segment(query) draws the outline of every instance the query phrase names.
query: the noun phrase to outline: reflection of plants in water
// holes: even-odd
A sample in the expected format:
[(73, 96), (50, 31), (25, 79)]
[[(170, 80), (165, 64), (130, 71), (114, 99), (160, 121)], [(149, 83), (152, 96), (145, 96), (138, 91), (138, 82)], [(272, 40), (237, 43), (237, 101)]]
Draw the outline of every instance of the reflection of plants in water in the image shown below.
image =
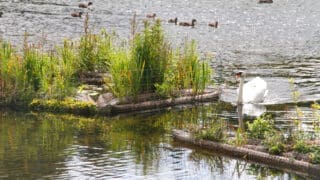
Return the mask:
[(217, 171), (218, 168), (220, 172), (220, 173), (224, 173), (225, 162), (226, 163), (230, 163), (228, 158), (225, 158), (217, 154), (214, 154), (211, 152), (204, 150), (198, 151), (200, 150), (196, 150), (192, 152), (189, 157), (192, 161), (198, 163), (199, 167), (204, 161), (206, 165), (207, 164), (210, 169), (210, 171)]
[[(10, 178), (15, 178), (15, 176), (23, 174), (25, 178), (40, 178), (35, 176), (35, 174), (42, 176), (39, 174), (47, 174), (57, 167), (61, 167), (61, 164), (57, 165), (55, 162), (63, 161), (64, 156), (61, 156), (65, 148), (71, 144), (73, 140), (73, 133), (74, 133), (72, 125), (65, 124), (60, 119), (53, 117), (48, 118), (43, 116), (26, 116), (22, 114), (10, 113), (11, 115), (4, 113), (0, 117), (0, 163), (0, 169), (9, 169), (13, 171), (8, 172)], [(52, 162), (44, 166), (43, 167), (43, 162)]]
[(295, 83), (293, 78), (290, 78), (289, 81), (290, 86), (291, 94), (292, 97), (294, 102), (297, 104), (299, 100), (300, 97), (300, 93), (296, 88), (294, 84)]
[(220, 102), (208, 105), (201, 105), (197, 106), (187, 109), (179, 111), (172, 111), (167, 113), (160, 118), (170, 119), (166, 125), (166, 130), (171, 130), (172, 128), (183, 129), (193, 133), (197, 134), (198, 138), (210, 139), (217, 141), (221, 141), (225, 138), (226, 124), (226, 120), (220, 118), (220, 114), (222, 114), (224, 110), (232, 108), (230, 104)]
[[(297, 147), (301, 146), (300, 142), (307, 140), (318, 139), (320, 136), (320, 118), (318, 111), (320, 107), (317, 103), (312, 104), (311, 106), (313, 113), (312, 123), (313, 127), (313, 132), (306, 132), (306, 131), (302, 126), (302, 121), (304, 118), (304, 114), (300, 107), (298, 105), (298, 100), (300, 96), (300, 95), (299, 91), (297, 91), (295, 86), (294, 85), (294, 79), (291, 78), (289, 81), (290, 83), (290, 88), (292, 92), (292, 97), (294, 101), (297, 117), (293, 120), (294, 124), (293, 126), (294, 128), (294, 132), (291, 132), (292, 139)], [(297, 148), (300, 149), (301, 151), (301, 148)]]
[(295, 83), (293, 78), (289, 79), (290, 84), (290, 88), (292, 92), (292, 96), (295, 106), (296, 116), (293, 120), (294, 133), (291, 132), (293, 139), (312, 139), (319, 138), (320, 136), (320, 118), (318, 110), (320, 109), (320, 107), (316, 102), (311, 105), (311, 106), (313, 113), (312, 119), (313, 131), (315, 132), (306, 132), (306, 131), (302, 126), (302, 120), (306, 118), (304, 113), (298, 105), (298, 101), (300, 97), (300, 93), (296, 88), (294, 84)]
[[(274, 177), (280, 176), (284, 173), (282, 171), (272, 168), (256, 164), (250, 164), (247, 168), (247, 173), (250, 174), (254, 175), (260, 179), (264, 179), (269, 177), (269, 178), (273, 176)], [(288, 175), (291, 176), (291, 174)]]
[(293, 99), (293, 101), (295, 105), (296, 116), (294, 120), (293, 118), (294, 127), (297, 128), (298, 131), (301, 131), (302, 129), (301, 125), (301, 121), (303, 116), (303, 113), (301, 109), (299, 108), (298, 103), (300, 97), (300, 93), (296, 88), (294, 84), (294, 80), (295, 79), (291, 78), (289, 80), (290, 85), (291, 95)]
[(143, 117), (138, 116), (134, 117), (126, 117), (120, 119), (116, 118), (109, 121), (110, 127), (110, 132), (102, 134), (102, 140), (108, 143), (110, 149), (117, 152), (126, 151), (129, 149), (135, 154), (136, 163), (140, 163), (143, 165), (144, 173), (146, 174), (147, 168), (152, 166), (155, 161), (153, 160), (158, 159), (159, 153), (158, 148), (158, 144), (163, 141), (162, 139), (165, 131), (157, 116), (153, 116)]
[(176, 112), (177, 111), (172, 112), (172, 118), (174, 119), (171, 123), (171, 127), (188, 130), (192, 132), (196, 131), (202, 128), (207, 128), (211, 126), (213, 122), (218, 121), (216, 120), (220, 118), (219, 115), (223, 113), (224, 110), (229, 110), (233, 107), (231, 105), (226, 103), (220, 102), (208, 105), (199, 105), (182, 111)]
[[(212, 154), (214, 153), (208, 151), (202, 150), (200, 152), (196, 150), (197, 151), (193, 151), (190, 155), (190, 159), (200, 165), (204, 162), (207, 164), (210, 169), (211, 172), (215, 172), (215, 171), (219, 170), (219, 173), (223, 174), (230, 169), (233, 169), (232, 176), (233, 178), (236, 174), (238, 178), (240, 178), (242, 174), (247, 168), (247, 162), (239, 160), (234, 160), (230, 161), (230, 159), (226, 157), (224, 157), (218, 154)], [(235, 164), (231, 163), (235, 161)], [(229, 167), (226, 170), (225, 167)]]
[[(64, 159), (74, 152), (73, 148), (69, 151), (65, 151), (69, 146), (73, 144), (75, 137), (78, 144), (88, 148), (79, 151), (80, 156), (87, 156), (88, 151), (94, 148), (103, 148), (101, 153), (109, 151), (116, 152), (132, 152), (136, 162), (143, 165), (144, 173), (147, 173), (147, 167), (154, 167), (154, 163), (158, 164), (159, 154), (160, 153), (158, 147), (160, 143), (165, 141), (163, 124), (167, 122), (157, 116), (120, 118), (95, 118), (95, 119), (64, 115), (39, 114), (27, 119), (21, 116), (15, 117), (8, 116), (0, 117), (0, 163), (0, 169), (16, 169), (20, 171), (20, 168), (14, 168), (17, 166), (21, 167), (25, 166), (27, 168), (25, 174), (40, 169), (45, 175), (48, 170), (56, 169), (55, 162), (64, 162)], [(115, 158), (120, 158), (128, 153), (106, 153)], [(50, 162), (46, 168), (40, 168), (36, 162)], [(8, 161), (17, 163), (11, 163), (13, 167), (8, 167), (11, 165), (2, 166)], [(59, 163), (60, 170), (64, 168)], [(37, 175), (42, 173), (33, 173)], [(19, 156), (22, 152), (23, 156)], [(88, 161), (92, 161), (89, 157)], [(93, 160), (93, 164), (97, 163)]]
[(312, 123), (314, 128), (315, 134), (315, 138), (320, 138), (320, 113), (319, 115), (320, 105), (317, 103), (312, 104), (311, 106), (313, 113), (314, 118)]
[(136, 162), (142, 164), (144, 168), (144, 173), (146, 173), (147, 167), (151, 167), (153, 163), (157, 164), (160, 162), (154, 161), (160, 157), (158, 148), (159, 144), (167, 141), (169, 144), (170, 138), (165, 138), (165, 132), (167, 132), (174, 128), (188, 129), (192, 126), (209, 127), (215, 120), (216, 114), (220, 114), (224, 104), (214, 104), (209, 106), (199, 106), (179, 111), (175, 110), (150, 116), (141, 115), (119, 118), (115, 117), (107, 121), (110, 128), (108, 132), (100, 134), (100, 139), (104, 142), (108, 143), (109, 148), (114, 151), (125, 151), (131, 149), (135, 154)]
[(236, 175), (234, 174), (237, 173), (237, 177), (240, 178), (242, 174), (246, 169), (248, 164), (246, 163), (248, 162), (243, 161), (245, 162), (242, 162), (238, 160), (236, 160), (235, 168), (234, 169), (234, 173), (233, 171), (232, 176)]

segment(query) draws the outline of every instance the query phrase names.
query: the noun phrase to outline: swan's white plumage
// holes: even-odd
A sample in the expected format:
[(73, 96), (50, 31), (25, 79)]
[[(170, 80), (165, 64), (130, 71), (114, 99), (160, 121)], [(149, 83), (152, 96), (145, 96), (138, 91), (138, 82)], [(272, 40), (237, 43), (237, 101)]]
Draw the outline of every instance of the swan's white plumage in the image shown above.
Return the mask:
[[(263, 102), (268, 93), (266, 81), (260, 78), (261, 77), (256, 77), (243, 85), (243, 92), (242, 101), (244, 103), (259, 103)], [(238, 88), (238, 92), (239, 94), (239, 90)]]

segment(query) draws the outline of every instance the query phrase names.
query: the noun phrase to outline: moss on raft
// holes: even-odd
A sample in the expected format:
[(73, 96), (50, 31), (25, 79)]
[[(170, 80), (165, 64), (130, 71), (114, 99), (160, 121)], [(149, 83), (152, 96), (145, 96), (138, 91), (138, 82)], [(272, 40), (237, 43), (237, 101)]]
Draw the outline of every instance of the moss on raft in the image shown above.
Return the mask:
[(90, 102), (80, 102), (72, 99), (56, 100), (54, 99), (48, 100), (34, 99), (30, 104), (29, 106), (31, 110), (43, 112), (62, 113), (69, 113), (81, 115), (94, 115), (98, 112), (95, 104)]

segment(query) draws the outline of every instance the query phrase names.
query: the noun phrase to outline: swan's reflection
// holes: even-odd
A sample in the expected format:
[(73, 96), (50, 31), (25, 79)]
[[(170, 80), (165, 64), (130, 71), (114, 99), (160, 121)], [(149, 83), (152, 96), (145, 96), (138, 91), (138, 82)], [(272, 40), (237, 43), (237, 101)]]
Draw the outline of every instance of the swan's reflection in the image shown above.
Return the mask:
[(260, 104), (243, 104), (242, 110), (242, 114), (248, 116), (253, 117), (257, 117), (263, 114), (267, 110), (265, 106)]
[(259, 104), (238, 104), (237, 107), (238, 117), (239, 123), (239, 127), (243, 130), (244, 130), (244, 126), (243, 119), (244, 116), (255, 117), (257, 117), (261, 115), (265, 112), (267, 111), (266, 106)]

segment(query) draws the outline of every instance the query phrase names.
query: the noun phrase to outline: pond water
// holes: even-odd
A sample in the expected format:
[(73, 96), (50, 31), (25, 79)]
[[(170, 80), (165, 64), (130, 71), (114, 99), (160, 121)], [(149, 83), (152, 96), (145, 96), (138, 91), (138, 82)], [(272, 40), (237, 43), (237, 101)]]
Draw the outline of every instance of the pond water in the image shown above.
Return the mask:
[[(293, 103), (289, 78), (294, 78), (294, 86), (300, 93), (299, 101), (311, 101), (320, 99), (319, 77), (320, 59), (320, 1), (308, 0), (276, 0), (271, 4), (258, 4), (256, 0), (239, 0), (235, 1), (225, 0), (198, 0), (194, 1), (182, 0), (92, 0), (93, 4), (91, 10), (77, 8), (78, 2), (70, 0), (0, 0), (0, 12), (4, 13), (0, 20), (0, 36), (18, 46), (22, 44), (24, 31), (28, 32), (28, 40), (33, 43), (41, 42), (49, 49), (60, 43), (65, 38), (78, 39), (83, 32), (84, 18), (71, 18), (71, 12), (90, 12), (90, 26), (98, 32), (102, 27), (110, 31), (115, 30), (120, 38), (130, 38), (130, 22), (135, 12), (140, 23), (144, 20), (146, 14), (154, 12), (162, 19), (166, 34), (174, 46), (180, 46), (186, 39), (195, 39), (202, 56), (211, 57), (210, 62), (215, 71), (213, 78), (218, 84), (223, 86), (222, 101), (235, 103), (237, 84), (233, 76), (235, 71), (242, 70), (246, 71), (247, 79), (259, 76), (267, 81), (269, 92), (265, 102), (266, 106)], [(235, 108), (224, 107), (219, 110), (212, 110), (219, 106), (211, 105), (209, 110), (201, 106), (186, 110), (162, 112), (157, 114), (129, 115), (125, 117), (88, 119), (59, 116), (29, 116), (3, 111), (1, 118), (0, 177), (25, 178), (74, 178), (78, 177), (89, 178), (123, 178), (146, 179), (162, 178), (187, 179), (211, 179), (215, 178), (254, 179), (261, 177), (273, 177), (283, 179), (290, 179), (296, 175), (216, 155), (191, 147), (187, 147), (173, 142), (170, 133), (171, 127), (182, 127), (190, 122), (203, 123), (206, 116), (219, 116), (235, 124)], [(295, 110), (284, 106), (268, 106), (261, 109), (277, 114), (277, 125), (281, 128), (292, 127), (292, 119), (297, 116)], [(175, 17), (182, 21), (189, 21), (193, 18), (198, 20), (195, 28), (182, 27), (167, 23), (167, 20)], [(312, 110), (307, 107), (302, 107), (304, 129), (312, 129)], [(206, 23), (218, 20), (220, 26), (216, 29), (208, 27)], [(207, 122), (215, 118), (206, 118)]]
[[(303, 177), (308, 175), (302, 176), (251, 163), (222, 156), (218, 154), (177, 143), (172, 139), (171, 132), (172, 128), (184, 128), (201, 124), (203, 126), (209, 125), (220, 117), (225, 118), (228, 124), (237, 124), (235, 110), (232, 106), (222, 103), (214, 104), (189, 108), (174, 109), (163, 112), (158, 112), (150, 114), (139, 114), (128, 116), (120, 116), (109, 118), (104, 117), (88, 118), (63, 115), (37, 114), (29, 114), (4, 111), (0, 113), (0, 178), (19, 179), (80, 179), (190, 179), (253, 179), (262, 178), (287, 179)], [(224, 114), (227, 109), (229, 113), (229, 118)]]

